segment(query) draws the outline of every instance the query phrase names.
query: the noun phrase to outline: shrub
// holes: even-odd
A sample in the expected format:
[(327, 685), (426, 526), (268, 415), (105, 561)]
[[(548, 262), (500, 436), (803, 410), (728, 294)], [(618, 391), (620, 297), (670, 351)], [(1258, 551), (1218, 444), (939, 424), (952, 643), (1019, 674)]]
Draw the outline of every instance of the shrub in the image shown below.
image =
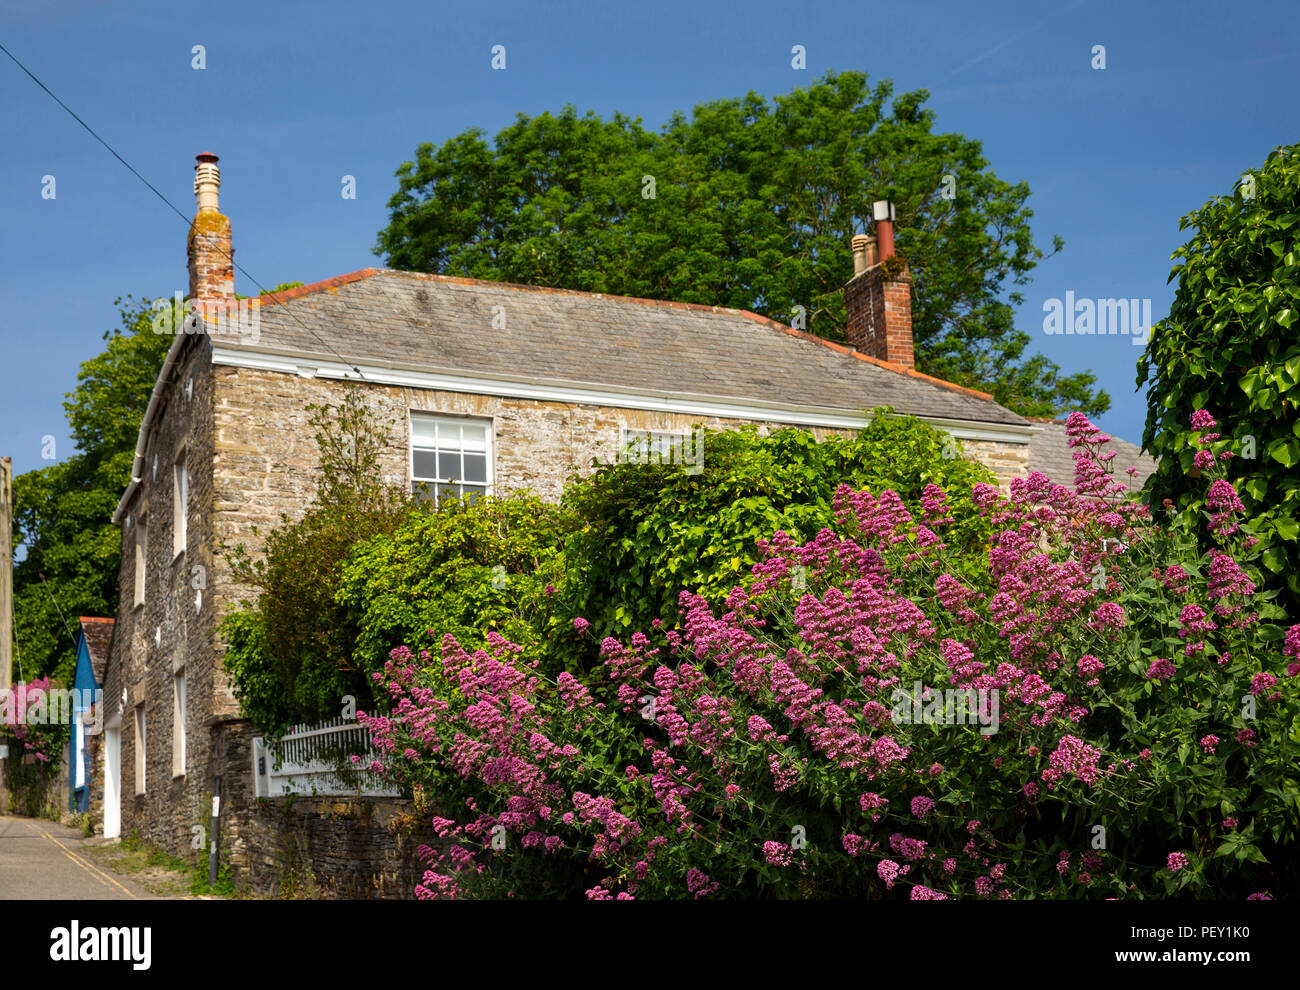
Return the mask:
[(1300, 456), (1300, 348), (1296, 333), (1300, 303), (1300, 145), (1276, 148), (1261, 167), (1243, 176), (1228, 196), (1218, 196), (1181, 220), (1180, 229), (1193, 228), (1194, 234), (1173, 256), (1177, 262), (1169, 277), (1179, 283), (1168, 317), (1154, 325), (1150, 342), (1138, 365), (1138, 385), (1150, 381), (1144, 446), (1161, 460), (1147, 487), (1153, 505), (1169, 497), (1192, 528), (1205, 510), (1206, 490), (1196, 458), (1200, 448), (1181, 411), (1190, 408), (1212, 408), (1220, 421), (1222, 437), (1212, 451), (1236, 454), (1227, 466), (1228, 476), (1242, 499), (1252, 534), (1259, 539), (1266, 586), (1282, 589), (1292, 611), (1300, 601), (1300, 490), (1295, 482)]
[[(805, 429), (785, 428), (763, 438), (755, 428), (704, 432), (702, 473), (693, 476), (681, 468), (630, 463), (606, 466), (587, 479), (577, 480), (566, 489), (564, 503), (579, 520), (566, 549), (570, 579), (563, 589), (570, 609), (592, 622), (597, 639), (647, 628), (655, 618), (671, 624), (678, 619), (677, 592), (688, 588), (719, 605), (736, 582), (744, 580), (759, 558), (758, 540), (780, 529), (799, 539), (810, 539), (833, 520), (831, 504), (837, 485), (896, 490), (908, 505), (916, 505), (926, 484), (933, 483), (953, 489), (956, 503), (968, 506), (972, 484), (995, 480), (985, 466), (964, 459), (952, 439), (914, 418), (877, 409), (869, 426), (852, 438), (833, 436), (819, 442)], [(973, 512), (961, 512), (950, 539), (953, 551), (969, 554), (959, 565), (963, 574), (977, 568), (989, 527)], [(570, 666), (593, 662), (591, 657), (574, 654)]]
[(335, 602), (347, 612), (349, 626), (356, 629), (354, 665), (368, 672), (380, 669), (394, 646), (422, 640), (430, 630), (437, 638), (449, 633), (472, 649), (484, 645), (487, 632), (496, 631), (539, 651), (543, 640), (535, 633), (546, 606), (547, 587), (563, 578), (563, 565), (560, 556), (566, 525), (558, 509), (524, 493), (504, 498), (486, 498), (473, 503), (449, 501), (438, 511), (412, 511), (392, 531), (356, 543), (344, 564)]
[[(1217, 465), (1209, 466), (1212, 548), (1203, 554), (1182, 533), (1163, 530), (1106, 475), (1105, 437), (1077, 414), (1068, 428), (1076, 452), (1076, 492), (1036, 474), (1014, 483), (1008, 499), (983, 482), (970, 489), (971, 510), (997, 527), (983, 572), (960, 579), (951, 570), (947, 534), (962, 525), (955, 500), (929, 485), (913, 513), (896, 492), (836, 491), (832, 527), (800, 541), (781, 531), (762, 543), (750, 588), (734, 587), (720, 607), (698, 594), (681, 595), (682, 624), (602, 642), (603, 670), (584, 684), (566, 672), (551, 680), (511, 642), (490, 631), (487, 648), (470, 653), (449, 636), (441, 643), (441, 677), (456, 689), (441, 695), (409, 649), (398, 648), (381, 676), (394, 703), (390, 714), (365, 716), (382, 756), (375, 770), (447, 796), (453, 817), (433, 820), (453, 845), (445, 855), (424, 848), (429, 866), (418, 896), (779, 897), (1041, 898), (1262, 895), (1294, 885), (1300, 787), (1294, 777), (1300, 624), (1283, 633), (1280, 610), (1255, 589), (1251, 540), (1238, 529), (1240, 506)], [(1197, 413), (1202, 440), (1214, 421)]]

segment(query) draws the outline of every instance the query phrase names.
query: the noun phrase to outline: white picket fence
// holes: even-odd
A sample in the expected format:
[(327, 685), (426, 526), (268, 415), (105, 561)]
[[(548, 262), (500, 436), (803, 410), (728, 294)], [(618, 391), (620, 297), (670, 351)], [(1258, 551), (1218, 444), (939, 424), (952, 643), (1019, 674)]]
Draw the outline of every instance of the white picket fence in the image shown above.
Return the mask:
[[(294, 726), (279, 740), (258, 737), (253, 740), (252, 757), (256, 797), (269, 797), (290, 794), (302, 795), (396, 797), (401, 793), (377, 778), (367, 767), (376, 756), (372, 745), (369, 729), (355, 722), (339, 718), (322, 723)], [(340, 761), (354, 769), (345, 773), (339, 773)], [(355, 753), (360, 759), (355, 765), (347, 759)]]

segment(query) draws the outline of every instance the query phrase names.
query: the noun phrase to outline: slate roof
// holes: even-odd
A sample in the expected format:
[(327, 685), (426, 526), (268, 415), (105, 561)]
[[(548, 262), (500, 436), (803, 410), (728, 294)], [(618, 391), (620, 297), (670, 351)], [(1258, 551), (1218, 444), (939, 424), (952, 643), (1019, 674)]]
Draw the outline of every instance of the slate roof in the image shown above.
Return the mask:
[[(367, 269), (258, 300), (260, 321), (257, 335), (214, 337), (214, 345), (227, 350), (268, 353), (325, 362), (380, 366), (433, 373), (513, 377), (574, 387), (636, 388), (676, 395), (779, 403), (857, 412), (885, 404), (917, 416), (1028, 427), (1027, 420), (993, 402), (992, 397), (860, 354), (746, 311), (382, 269)], [(505, 316), (504, 328), (493, 328), (494, 306)]]
[[(1074, 449), (1068, 446), (1065, 421), (1030, 417), (1029, 421), (1042, 427), (1042, 432), (1037, 433), (1030, 439), (1028, 468), (1030, 472), (1041, 471), (1054, 482), (1074, 488)], [(1110, 462), (1115, 480), (1125, 482), (1133, 493), (1140, 490), (1149, 476), (1156, 470), (1157, 461), (1134, 444), (1114, 436), (1111, 442), (1103, 449), (1117, 451), (1117, 456)], [(1132, 477), (1125, 472), (1131, 467), (1138, 468), (1138, 474)]]
[(104, 682), (105, 668), (109, 654), (114, 625), (113, 618), (79, 617), (80, 628), (85, 638), (92, 669), (97, 681), (101, 686)]

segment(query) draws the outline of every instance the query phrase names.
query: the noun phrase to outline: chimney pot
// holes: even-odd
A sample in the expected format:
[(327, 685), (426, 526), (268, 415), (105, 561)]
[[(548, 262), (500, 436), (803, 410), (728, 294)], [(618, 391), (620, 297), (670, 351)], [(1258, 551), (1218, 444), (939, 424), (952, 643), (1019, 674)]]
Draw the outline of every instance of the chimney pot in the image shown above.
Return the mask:
[(876, 223), (876, 231), (879, 242), (879, 261), (883, 262), (894, 255), (893, 223), (895, 216), (894, 204), (889, 201), (876, 201), (873, 205), (873, 217)]
[(190, 280), (189, 297), (194, 300), (230, 300), (234, 298), (233, 279), (233, 253), (229, 220), (219, 212), (220, 171), (217, 164), (218, 156), (210, 152), (204, 152), (196, 156), (194, 191), (196, 199), (196, 214), (191, 226), (187, 246)]
[(874, 235), (859, 234), (852, 237), (852, 250), (854, 262), (854, 276), (860, 275), (864, 271), (877, 263), (877, 239)]

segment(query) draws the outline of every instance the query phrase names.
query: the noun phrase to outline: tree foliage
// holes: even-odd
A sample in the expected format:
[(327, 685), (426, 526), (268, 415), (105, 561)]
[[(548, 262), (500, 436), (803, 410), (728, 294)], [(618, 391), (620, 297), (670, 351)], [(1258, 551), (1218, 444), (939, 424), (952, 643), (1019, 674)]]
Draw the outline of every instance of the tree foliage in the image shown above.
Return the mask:
[(129, 480), (140, 425), (172, 337), (153, 333), (149, 302), (128, 297), (119, 300), (121, 325), (103, 333), (107, 345), (102, 353), (80, 365), (78, 384), (63, 403), (76, 451), (47, 467), (23, 473), (14, 479), (15, 540), (26, 549), (14, 572), (15, 629), (23, 678), (53, 675), (60, 681), (70, 681), (75, 661), (70, 626), (79, 615), (115, 616), (117, 611), (121, 534), (110, 518)]
[(607, 120), (566, 107), (560, 115), (520, 116), (489, 145), (482, 130), (471, 129), (437, 146), (423, 143), (397, 173), (399, 188), (390, 201), (390, 223), (378, 236), (376, 251), (397, 268), (753, 310), (787, 324), (803, 306), (809, 332), (843, 340), (845, 320), (842, 286), (852, 276), (851, 237), (866, 228), (874, 200), (891, 199), (897, 206), (897, 247), (913, 272), (916, 365), (927, 373), (992, 392), (1002, 404), (1030, 415), (1054, 415), (1068, 408), (1103, 413), (1110, 403), (1089, 372), (1068, 376), (1042, 355), (1025, 355), (1031, 337), (1013, 326), (1013, 306), (1042, 252), (1033, 242), (1026, 183), (1008, 184), (993, 173), (978, 142), (954, 133), (935, 133), (924, 89), (895, 96), (888, 80), (871, 86), (863, 73), (841, 72), (768, 102), (757, 94), (700, 104), (689, 117), (678, 111), (658, 134), (620, 113)]
[(1300, 614), (1300, 418), (1300, 341), (1297, 337), (1300, 284), (1300, 144), (1274, 150), (1261, 168), (1248, 172), (1228, 196), (1218, 196), (1181, 220), (1180, 229), (1194, 229), (1192, 238), (1175, 252), (1170, 281), (1178, 279), (1178, 290), (1168, 317), (1153, 326), (1150, 342), (1138, 365), (1137, 385), (1150, 382), (1144, 447), (1161, 460), (1148, 485), (1153, 505), (1169, 498), (1185, 521), (1197, 519), (1207, 503), (1193, 434), (1182, 411), (1189, 407), (1214, 409), (1223, 435), (1212, 451), (1219, 457), (1229, 456), (1228, 475), (1245, 505), (1251, 533), (1261, 541), (1262, 560), (1276, 585), (1288, 589), (1292, 615)]

